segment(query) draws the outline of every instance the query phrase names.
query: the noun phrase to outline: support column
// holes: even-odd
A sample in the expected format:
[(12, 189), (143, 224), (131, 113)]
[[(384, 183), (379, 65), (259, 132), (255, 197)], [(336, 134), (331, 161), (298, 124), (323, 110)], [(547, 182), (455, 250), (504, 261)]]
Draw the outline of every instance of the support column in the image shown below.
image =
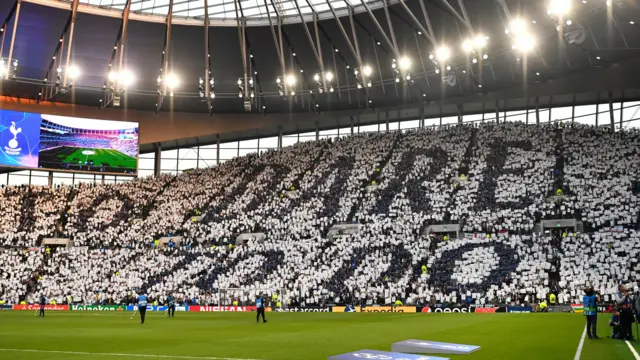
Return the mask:
[(350, 116), (350, 121), (351, 135), (355, 134), (354, 133), (354, 121), (353, 116)]
[(458, 124), (462, 124), (463, 122), (463, 106), (462, 104), (458, 104), (457, 108), (458, 114)]
[(576, 96), (577, 95), (573, 94), (572, 99), (572, 109), (571, 122), (573, 123), (575, 120), (575, 110)]
[(220, 136), (218, 135), (216, 135), (216, 165), (219, 165), (220, 163)]
[(495, 101), (495, 112), (496, 124), (499, 124), (499, 100), (497, 101)]
[[(10, 46), (9, 54), (7, 60), (6, 65), (9, 69), (11, 67), (13, 51), (17, 29), (19, 18), (21, 6), (21, 0), (17, 0), (17, 2), (15, 14), (14, 24)], [(9, 71), (6, 71), (6, 73), (5, 78), (9, 79)]]
[(539, 99), (537, 96), (535, 99), (535, 105), (536, 121), (536, 125), (539, 125), (540, 123), (539, 105)]
[(103, 173), (101, 176), (101, 182), (99, 183), (104, 184), (105, 182), (105, 176)]
[(67, 49), (67, 53), (64, 71), (63, 85), (66, 87), (68, 85), (67, 80), (68, 76), (71, 57), (72, 46), (75, 26), (77, 15), (77, 11), (79, 0), (74, 0), (72, 6), (72, 11), (70, 27), (68, 41)]
[(161, 173), (161, 144), (159, 143), (155, 143), (154, 146), (154, 153), (155, 157), (154, 162), (154, 177), (159, 177)]
[(386, 132), (389, 132), (390, 128), (389, 130), (389, 113), (387, 110), (385, 113)]
[(317, 119), (315, 122), (315, 140), (318, 141), (319, 139), (319, 125)]
[(551, 122), (552, 118), (552, 102), (553, 98), (551, 95), (549, 98), (549, 107), (548, 122)]
[(420, 128), (424, 128), (425, 121), (424, 108), (422, 105), (419, 109), (419, 115), (420, 119), (419, 126)]
[[(48, 186), (51, 187), (53, 186), (53, 173), (54, 172), (50, 171), (48, 173)], [(7, 175), (7, 184), (8, 182), (8, 173)]]
[(615, 122), (613, 106), (612, 93), (613, 92), (611, 92), (608, 93), (609, 106), (610, 124), (611, 130), (613, 132), (615, 132)]
[(598, 91), (596, 101), (596, 112), (595, 117), (596, 115), (595, 121), (595, 125), (596, 127), (599, 126), (599, 122), (598, 119), (599, 115), (600, 99), (600, 94)]
[(277, 142), (278, 149), (282, 149), (283, 137), (282, 131), (282, 127), (280, 126), (279, 125), (278, 132), (278, 144)]
[(621, 97), (620, 112), (619, 120), (620, 128), (621, 130), (623, 127), (623, 123), (624, 105), (624, 89), (621, 93)]
[(529, 120), (530, 104), (530, 100), (527, 96), (526, 101), (526, 111), (525, 124), (527, 125), (529, 124)]

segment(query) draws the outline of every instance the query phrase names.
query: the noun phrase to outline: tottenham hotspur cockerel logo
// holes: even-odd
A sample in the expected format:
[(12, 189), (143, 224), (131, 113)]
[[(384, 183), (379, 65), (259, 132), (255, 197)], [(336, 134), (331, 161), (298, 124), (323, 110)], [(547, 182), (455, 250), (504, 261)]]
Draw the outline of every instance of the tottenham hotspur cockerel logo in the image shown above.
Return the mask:
[(17, 138), (17, 135), (22, 132), (22, 128), (16, 128), (16, 123), (12, 121), (9, 130), (13, 135), (13, 138), (8, 142), (8, 146), (5, 146), (5, 152), (9, 155), (19, 155), (21, 150), (22, 149), (18, 147), (19, 145)]

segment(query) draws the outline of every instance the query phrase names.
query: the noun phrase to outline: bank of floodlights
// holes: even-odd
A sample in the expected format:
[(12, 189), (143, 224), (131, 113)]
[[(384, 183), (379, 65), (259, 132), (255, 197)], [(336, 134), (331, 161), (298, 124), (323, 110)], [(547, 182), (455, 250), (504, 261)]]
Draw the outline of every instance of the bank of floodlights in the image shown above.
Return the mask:
[(468, 56), (472, 56), (472, 63), (477, 63), (480, 56), (484, 59), (488, 59), (488, 56), (486, 52), (486, 48), (489, 38), (482, 34), (478, 34), (463, 41), (461, 47), (463, 52)]
[(158, 88), (158, 93), (160, 96), (163, 92), (162, 84), (164, 82), (166, 86), (169, 91), (169, 94), (172, 98), (174, 95), (174, 90), (178, 88), (180, 85), (180, 79), (176, 74), (172, 73), (168, 73), (165, 80), (164, 78), (163, 80), (162, 76), (158, 76), (157, 80)]
[(361, 69), (359, 68), (354, 69), (354, 73), (356, 80), (356, 84), (358, 89), (362, 89), (366, 84), (367, 88), (372, 86), (372, 83), (370, 77), (373, 71), (371, 67), (367, 65), (364, 65)]
[(279, 90), (279, 95), (281, 96), (285, 96), (285, 84), (291, 88), (290, 93), (291, 97), (295, 95), (295, 91), (293, 88), (297, 81), (296, 77), (292, 74), (289, 74), (285, 76), (278, 76), (276, 80), (277, 85)]
[(15, 79), (19, 62), (18, 61), (17, 59), (13, 59), (11, 64), (8, 64), (6, 60), (2, 58), (0, 58), (0, 79), (4, 78), (7, 79), (12, 78), (10, 79)]
[(199, 85), (198, 87), (199, 91), (199, 97), (203, 100), (206, 96), (206, 86), (209, 86), (209, 95), (211, 99), (215, 99), (215, 81), (213, 77), (212, 76), (209, 80), (209, 84), (205, 84), (206, 80), (206, 78), (200, 77), (198, 81)]
[(404, 75), (407, 81), (411, 80), (410, 72), (411, 64), (411, 60), (407, 57), (402, 57), (397, 60), (392, 58), (392, 70), (394, 74), (396, 84), (399, 83), (404, 73)]
[(314, 79), (317, 85), (317, 88), (319, 93), (323, 93), (324, 91), (325, 84), (329, 87), (329, 91), (333, 93), (334, 90), (331, 83), (333, 79), (333, 73), (329, 71), (330, 72), (318, 73), (314, 74)]
[(512, 38), (512, 49), (520, 52), (525, 54), (530, 52), (536, 48), (537, 41), (534, 35), (530, 29), (528, 23), (525, 19), (521, 18), (516, 18), (511, 21), (508, 28), (504, 32)]
[[(75, 80), (79, 78), (81, 73), (80, 69), (75, 65), (70, 65), (65, 68), (61, 66), (56, 69), (56, 79), (55, 86), (59, 88), (71, 88), (74, 84)], [(67, 80), (67, 84), (64, 83), (65, 79), (64, 78), (66, 74)]]

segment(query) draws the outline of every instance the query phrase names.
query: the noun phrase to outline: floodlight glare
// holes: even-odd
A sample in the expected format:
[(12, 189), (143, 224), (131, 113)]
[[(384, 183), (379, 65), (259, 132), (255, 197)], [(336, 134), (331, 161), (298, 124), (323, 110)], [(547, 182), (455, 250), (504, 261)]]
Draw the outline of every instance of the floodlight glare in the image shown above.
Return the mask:
[(333, 77), (333, 76), (332, 72), (327, 72), (326, 74), (325, 72), (325, 77), (327, 81), (332, 81)]
[(372, 68), (370, 67), (371, 66), (365, 65), (363, 69), (363, 72), (365, 76), (370, 76), (372, 72)]
[(126, 70), (121, 71), (119, 75), (119, 82), (122, 87), (127, 88), (132, 85), (135, 81), (135, 76), (130, 70), (124, 69)]
[(5, 68), (5, 66), (0, 66), (0, 77), (2, 77), (7, 73), (8, 73)]
[(518, 36), (515, 40), (514, 47), (524, 53), (525, 53), (529, 52), (535, 48), (536, 44), (536, 39), (530, 34), (525, 34)]
[(288, 85), (294, 85), (296, 82), (296, 77), (291, 74), (287, 76), (286, 79)]
[(463, 51), (467, 52), (467, 53), (472, 51), (473, 49), (473, 44), (471, 40), (467, 39), (462, 43), (462, 47)]
[(77, 66), (73, 65), (70, 65), (67, 69), (67, 74), (71, 79), (75, 79), (79, 77), (80, 75), (80, 70)]
[(108, 77), (109, 81), (113, 82), (117, 80), (118, 76), (118, 74), (114, 71), (110, 71), (108, 75)]
[(321, 80), (320, 79), (320, 78), (319, 74), (315, 74), (314, 76), (314, 80), (317, 81)]
[(435, 55), (437, 60), (441, 62), (444, 62), (450, 58), (451, 53), (449, 48), (445, 46), (440, 46), (436, 51)]
[(487, 37), (483, 35), (478, 35), (474, 38), (473, 43), (474, 41), (474, 46), (476, 49), (480, 49), (484, 48), (487, 44)]
[(178, 87), (180, 83), (180, 79), (175, 74), (171, 73), (169, 74), (168, 74), (166, 78), (166, 82), (167, 86), (171, 89), (173, 89)]
[(411, 65), (411, 61), (410, 59), (406, 57), (402, 57), (399, 62), (399, 63), (401, 70), (407, 70), (409, 69)]
[(571, 9), (571, 1), (569, 0), (551, 0), (548, 5), (548, 14), (556, 16), (562, 16), (568, 14)]
[(517, 35), (526, 32), (527, 28), (527, 24), (522, 18), (518, 18), (513, 20), (512, 20), (509, 27), (510, 31)]

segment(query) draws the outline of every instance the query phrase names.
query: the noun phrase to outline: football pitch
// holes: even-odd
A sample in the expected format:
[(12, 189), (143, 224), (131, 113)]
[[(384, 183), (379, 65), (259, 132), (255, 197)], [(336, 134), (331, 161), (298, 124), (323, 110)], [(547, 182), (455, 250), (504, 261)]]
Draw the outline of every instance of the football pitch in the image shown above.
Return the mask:
[(112, 169), (127, 169), (134, 170), (138, 167), (136, 158), (122, 153), (120, 151), (112, 149), (97, 149), (85, 148), (61, 147), (40, 152), (39, 156), (41, 165), (47, 165), (45, 167), (49, 167), (58, 168), (57, 164), (70, 164), (73, 166), (82, 165), (86, 162), (93, 162), (93, 166), (98, 167), (103, 166)]
[[(138, 314), (130, 321), (131, 312), (48, 312), (46, 318), (39, 318), (31, 311), (0, 312), (0, 359), (11, 360), (39, 359), (46, 360), (78, 359), (97, 360), (182, 359), (278, 360), (326, 359), (330, 356), (365, 349), (389, 351), (393, 342), (411, 339), (438, 341), (482, 346), (480, 350), (468, 355), (432, 355), (457, 359), (480, 360), (510, 359), (618, 360), (638, 360), (626, 342), (606, 338), (610, 333), (607, 314), (601, 314), (599, 318), (599, 340), (584, 339), (579, 358), (577, 354), (585, 327), (584, 317), (577, 314), (562, 313), (550, 314), (461, 314), (337, 313), (267, 313), (268, 324), (255, 324), (255, 313), (227, 313), (205, 314), (176, 313), (176, 318), (166, 318), (163, 313), (148, 313), (146, 324), (140, 326)], [(637, 342), (630, 343), (637, 353), (640, 349)]]

